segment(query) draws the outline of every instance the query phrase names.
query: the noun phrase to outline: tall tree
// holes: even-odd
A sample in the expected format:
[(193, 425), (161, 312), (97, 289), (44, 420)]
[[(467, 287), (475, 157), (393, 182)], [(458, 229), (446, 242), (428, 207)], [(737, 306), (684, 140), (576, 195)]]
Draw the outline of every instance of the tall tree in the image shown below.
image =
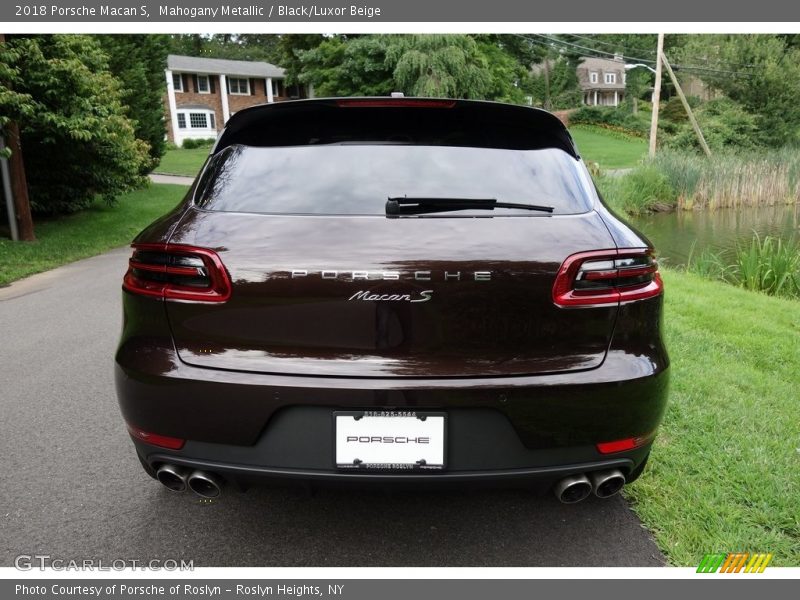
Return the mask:
[(149, 172), (160, 160), (166, 149), (165, 137), (166, 133), (163, 99), (165, 84), (164, 72), (170, 39), (165, 35), (100, 35), (96, 38), (108, 57), (108, 66), (111, 71), (122, 83), (122, 101), (128, 108), (128, 115), (134, 122), (135, 137), (148, 143), (150, 147), (151, 164), (143, 165), (143, 173)]
[(387, 64), (392, 67), (395, 81), (402, 91), (409, 95), (463, 98), (485, 98), (491, 89), (492, 79), (486, 57), (481, 53), (475, 40), (468, 35), (429, 34), (402, 36), (393, 41), (387, 52)]
[(353, 38), (332, 37), (324, 40), (315, 48), (307, 50), (297, 50), (302, 72), (297, 76), (300, 82), (314, 85), (317, 96), (386, 95), (394, 90), (392, 71), (386, 64), (386, 53), (391, 42), (389, 36), (362, 36)]

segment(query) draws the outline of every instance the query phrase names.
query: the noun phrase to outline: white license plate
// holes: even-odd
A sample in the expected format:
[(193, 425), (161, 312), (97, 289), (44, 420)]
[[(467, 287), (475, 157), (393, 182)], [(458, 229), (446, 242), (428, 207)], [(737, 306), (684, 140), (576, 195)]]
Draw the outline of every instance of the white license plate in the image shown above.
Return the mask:
[(445, 465), (446, 414), (441, 413), (361, 411), (357, 412), (334, 412), (335, 461), (338, 468), (355, 469), (407, 470), (442, 470)]

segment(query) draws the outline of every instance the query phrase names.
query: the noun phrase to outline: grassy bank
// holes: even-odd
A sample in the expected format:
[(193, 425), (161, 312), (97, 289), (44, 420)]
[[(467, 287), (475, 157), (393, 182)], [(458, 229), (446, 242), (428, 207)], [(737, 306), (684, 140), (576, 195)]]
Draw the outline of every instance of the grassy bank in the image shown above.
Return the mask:
[(692, 153), (660, 150), (656, 157), (621, 178), (600, 177), (598, 183), (605, 197), (619, 208), (632, 214), (665, 209), (709, 209), (792, 204), (800, 202), (800, 150), (787, 148), (778, 150), (761, 150), (755, 153), (739, 154), (716, 154), (710, 159)]
[(800, 565), (800, 421), (798, 417), (797, 388), (800, 369), (800, 306), (797, 302), (752, 293), (686, 273), (666, 271), (666, 335), (672, 363), (670, 404), (646, 474), (625, 492), (637, 512), (673, 565), (696, 566), (705, 553), (734, 551), (773, 552), (775, 565)]
[(597, 163), (601, 169), (614, 169), (635, 167), (640, 162), (647, 152), (647, 140), (591, 125), (576, 125), (570, 127), (570, 131), (585, 161)]
[(116, 206), (110, 207), (100, 200), (89, 209), (63, 218), (35, 222), (36, 242), (14, 242), (0, 238), (0, 285), (5, 285), (17, 279), (37, 273), (129, 243), (136, 234), (152, 221), (172, 208), (180, 201), (186, 192), (186, 188), (181, 186), (151, 184), (148, 188), (123, 195)]
[(209, 147), (186, 149), (180, 148), (167, 150), (159, 165), (154, 171), (155, 173), (164, 174), (189, 176), (192, 177), (196, 176), (209, 153)]

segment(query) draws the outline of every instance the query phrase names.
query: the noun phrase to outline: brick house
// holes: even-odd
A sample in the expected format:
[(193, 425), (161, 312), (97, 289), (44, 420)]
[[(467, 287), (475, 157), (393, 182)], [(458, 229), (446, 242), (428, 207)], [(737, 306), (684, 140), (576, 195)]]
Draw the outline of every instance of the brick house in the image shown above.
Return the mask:
[(308, 90), (303, 86), (285, 86), (284, 81), (284, 70), (267, 62), (231, 60), (173, 55), (169, 55), (165, 72), (168, 92), (164, 98), (167, 122), (168, 139), (179, 146), (188, 138), (215, 138), (230, 116), (239, 110), (253, 105), (309, 97)]
[(577, 78), (583, 94), (583, 104), (590, 105), (618, 106), (624, 98), (626, 78), (625, 64), (622, 56), (616, 56), (612, 59), (592, 57), (583, 58), (577, 68)]

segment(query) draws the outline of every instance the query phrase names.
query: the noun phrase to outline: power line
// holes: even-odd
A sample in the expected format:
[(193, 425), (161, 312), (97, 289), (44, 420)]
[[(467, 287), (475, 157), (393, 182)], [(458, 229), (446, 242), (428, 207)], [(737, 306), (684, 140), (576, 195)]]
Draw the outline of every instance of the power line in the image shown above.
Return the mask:
[[(620, 43), (609, 42), (595, 38), (594, 37), (571, 33), (566, 35), (596, 43), (608, 47), (616, 49), (621, 49), (627, 52), (632, 52), (631, 47)], [(715, 66), (751, 68), (756, 68), (756, 65), (730, 62), (723, 63), (717, 63), (717, 65)], [(690, 56), (684, 56), (687, 60), (703, 61), (707, 60), (706, 57)], [(644, 52), (655, 57), (656, 53), (655, 50), (637, 49), (634, 52)]]
[[(596, 58), (615, 57), (619, 55), (618, 53), (612, 53), (584, 46), (542, 34), (531, 34), (553, 43), (572, 48), (576, 48), (584, 52), (571, 51), (579, 56)], [(752, 73), (748, 73), (691, 65), (682, 65), (675, 64), (674, 69), (686, 72), (712, 73), (742, 77), (751, 77)], [(656, 65), (656, 60), (630, 56), (624, 56), (630, 60), (651, 65)], [(530, 38), (520, 34), (513, 34), (532, 43), (537, 43), (541, 45), (550, 45), (540, 40)]]

